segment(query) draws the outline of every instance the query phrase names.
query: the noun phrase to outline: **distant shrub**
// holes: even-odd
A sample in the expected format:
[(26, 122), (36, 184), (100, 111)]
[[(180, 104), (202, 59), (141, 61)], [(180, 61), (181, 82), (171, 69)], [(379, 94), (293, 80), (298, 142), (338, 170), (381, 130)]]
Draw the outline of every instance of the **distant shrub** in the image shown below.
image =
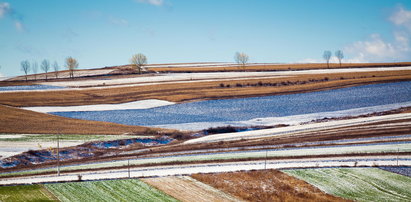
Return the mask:
[(220, 83), (220, 87), (224, 87), (226, 86), (222, 83)]
[(211, 134), (224, 133), (237, 132), (237, 129), (235, 127), (231, 126), (223, 126), (225, 127), (221, 127), (209, 128), (205, 130), (202, 131), (206, 134)]

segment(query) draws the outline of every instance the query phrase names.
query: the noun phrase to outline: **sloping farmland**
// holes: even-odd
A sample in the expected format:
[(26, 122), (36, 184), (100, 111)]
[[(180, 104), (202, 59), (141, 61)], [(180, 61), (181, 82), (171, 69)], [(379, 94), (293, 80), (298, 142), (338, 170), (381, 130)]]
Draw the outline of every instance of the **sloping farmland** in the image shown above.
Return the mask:
[(376, 168), (323, 168), (319, 169), (306, 169), (284, 170), (284, 172), (303, 180), (304, 180), (330, 194), (336, 195), (341, 197), (358, 201), (407, 201), (411, 201), (411, 178), (402, 175), (396, 174)]
[(223, 192), (208, 185), (200, 182), (190, 177), (186, 176), (171, 176), (169, 177), (145, 178), (141, 180), (147, 183), (168, 194), (177, 199), (185, 202), (194, 201), (198, 202), (221, 201), (241, 201), (241, 200)]

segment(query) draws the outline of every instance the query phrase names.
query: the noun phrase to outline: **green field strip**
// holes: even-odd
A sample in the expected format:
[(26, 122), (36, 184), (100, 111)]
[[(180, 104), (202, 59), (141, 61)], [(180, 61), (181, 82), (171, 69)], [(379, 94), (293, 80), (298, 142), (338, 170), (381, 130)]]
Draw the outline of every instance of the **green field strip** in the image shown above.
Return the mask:
[(56, 201), (54, 196), (53, 196), (41, 185), (19, 185), (17, 186), (0, 186), (0, 201), (3, 202), (20, 202), (24, 201), (43, 202)]
[(404, 201), (411, 201), (411, 178), (389, 172), (376, 168), (321, 168), (317, 169), (297, 169), (283, 170), (284, 172), (300, 179), (304, 180), (313, 185), (330, 194), (357, 201), (391, 201), (395, 202)]
[(61, 183), (46, 184), (45, 187), (57, 197), (60, 201), (75, 201), (100, 202), (105, 201), (109, 202), (116, 201), (122, 201), (126, 202), (134, 201), (157, 202), (163, 201), (166, 202), (178, 201), (159, 190), (137, 179), (127, 179), (125, 180), (118, 180), (96, 181), (77, 182)]

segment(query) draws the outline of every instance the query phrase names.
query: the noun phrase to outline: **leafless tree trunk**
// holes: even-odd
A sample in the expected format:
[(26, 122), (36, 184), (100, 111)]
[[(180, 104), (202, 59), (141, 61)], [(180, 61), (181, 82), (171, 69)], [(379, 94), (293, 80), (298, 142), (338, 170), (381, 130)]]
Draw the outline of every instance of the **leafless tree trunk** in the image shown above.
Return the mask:
[(245, 71), (245, 67), (249, 59), (249, 56), (248, 55), (244, 53), (237, 52), (236, 51), (235, 56), (234, 58), (236, 63), (240, 65), (239, 66), (243, 68), (244, 72)]
[(58, 74), (59, 68), (58, 63), (55, 61), (53, 65), (55, 75), (56, 79), (58, 78)]
[(25, 73), (25, 77), (26, 83), (28, 79), (27, 78), (28, 73), (30, 70), (30, 63), (26, 60), (25, 60), (21, 62), (21, 70)]
[(338, 50), (335, 52), (335, 56), (338, 58), (340, 65), (341, 68), (341, 62), (344, 57), (343, 51), (342, 50)]
[(70, 57), (66, 58), (66, 66), (67, 68), (70, 72), (70, 78), (72, 78), (73, 80), (74, 76), (74, 69), (78, 68), (78, 64), (79, 65), (76, 59), (72, 58), (73, 57)]
[(332, 54), (331, 51), (324, 51), (323, 56), (324, 60), (326, 60), (327, 64), (328, 69), (329, 67), (329, 62)]
[(46, 80), (47, 82), (47, 78), (48, 80), (47, 74), (50, 68), (50, 64), (48, 60), (44, 59), (41, 64), (41, 69), (45, 72)]

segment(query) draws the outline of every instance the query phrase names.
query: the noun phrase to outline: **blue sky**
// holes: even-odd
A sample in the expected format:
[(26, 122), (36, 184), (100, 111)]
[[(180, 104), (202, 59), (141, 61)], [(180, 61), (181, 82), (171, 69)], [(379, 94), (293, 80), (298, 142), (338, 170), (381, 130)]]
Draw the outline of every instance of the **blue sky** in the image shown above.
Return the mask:
[(305, 62), (322, 62), (321, 57), (324, 50), (334, 51), (340, 49), (345, 52), (345, 62), (370, 62), (411, 61), (411, 1), (407, 0), (288, 0), (118, 0), (0, 0), (0, 74), (7, 76), (21, 75), (20, 62), (25, 60), (42, 62), (43, 58), (58, 62), (62, 66), (66, 57), (71, 56), (77, 58), (81, 68), (91, 68), (127, 64), (132, 54), (141, 53), (146, 55), (149, 63), (200, 62), (232, 62), (236, 51), (246, 52), (250, 57), (250, 62), (278, 62), (282, 63)]

